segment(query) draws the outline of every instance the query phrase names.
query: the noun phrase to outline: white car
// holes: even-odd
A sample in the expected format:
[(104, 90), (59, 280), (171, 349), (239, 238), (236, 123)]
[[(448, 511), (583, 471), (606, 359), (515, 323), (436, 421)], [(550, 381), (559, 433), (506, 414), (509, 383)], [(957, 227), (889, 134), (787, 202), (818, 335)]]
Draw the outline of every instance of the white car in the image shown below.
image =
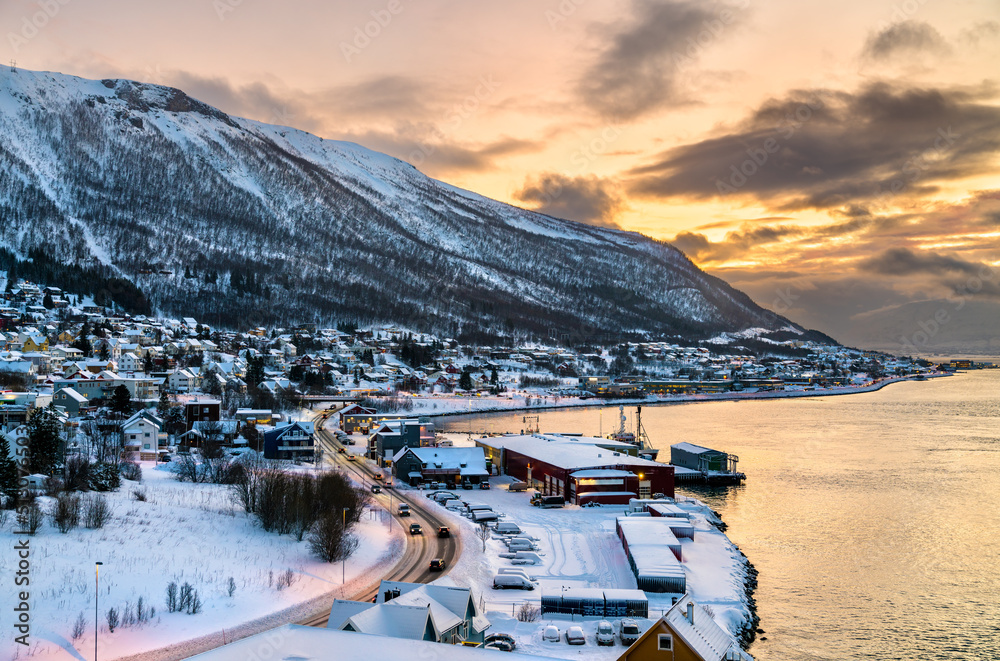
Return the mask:
[(566, 640), (569, 645), (584, 645), (586, 642), (585, 635), (581, 626), (572, 626), (567, 629), (566, 636)]
[(606, 645), (610, 646), (614, 646), (614, 630), (612, 624), (605, 620), (598, 622), (596, 636), (597, 645), (602, 646)]
[(560, 633), (558, 628), (554, 625), (549, 625), (544, 628), (542, 637), (543, 641), (550, 642), (554, 642), (558, 643), (560, 640)]
[(634, 619), (622, 619), (619, 633), (622, 644), (627, 646), (632, 644), (638, 640), (640, 634), (638, 625)]

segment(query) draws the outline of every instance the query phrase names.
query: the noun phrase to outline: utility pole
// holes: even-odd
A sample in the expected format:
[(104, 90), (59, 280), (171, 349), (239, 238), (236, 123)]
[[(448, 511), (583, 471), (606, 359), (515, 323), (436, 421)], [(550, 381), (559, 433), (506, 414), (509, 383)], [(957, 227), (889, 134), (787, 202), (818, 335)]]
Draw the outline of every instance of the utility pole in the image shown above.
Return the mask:
[(11, 58), (10, 63), (10, 70), (12, 73), (16, 73), (16, 60)]
[(99, 595), (99, 568), (103, 563), (99, 561), (95, 563), (95, 655), (94, 660), (98, 661), (98, 623), (99, 611), (98, 607)]

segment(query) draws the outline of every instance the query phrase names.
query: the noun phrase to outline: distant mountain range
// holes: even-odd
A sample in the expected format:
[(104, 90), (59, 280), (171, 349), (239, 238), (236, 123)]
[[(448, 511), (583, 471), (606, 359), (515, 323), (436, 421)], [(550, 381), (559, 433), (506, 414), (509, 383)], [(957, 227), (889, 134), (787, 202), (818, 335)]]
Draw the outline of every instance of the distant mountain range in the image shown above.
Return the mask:
[(24, 261), (30, 254), (135, 283), (156, 313), (199, 317), (209, 323), (239, 327), (302, 322), (375, 324), (389, 323), (455, 337), (551, 336), (574, 342), (649, 334), (697, 339), (759, 327), (757, 335), (831, 340), (759, 307), (748, 296), (702, 271), (673, 246), (635, 233), (595, 227), (527, 211), (430, 179), (404, 162), (351, 143), (324, 140), (303, 131), (232, 117), (175, 89), (125, 80), (90, 81), (63, 74), (0, 70), (0, 245)]

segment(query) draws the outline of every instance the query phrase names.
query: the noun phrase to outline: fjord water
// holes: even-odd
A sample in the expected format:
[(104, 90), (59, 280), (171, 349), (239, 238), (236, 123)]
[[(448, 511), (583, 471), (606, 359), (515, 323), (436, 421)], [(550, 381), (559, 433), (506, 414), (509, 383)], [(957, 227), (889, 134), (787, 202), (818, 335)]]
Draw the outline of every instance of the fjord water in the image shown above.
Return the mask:
[[(643, 426), (666, 462), (670, 444), (683, 441), (736, 453), (749, 480), (741, 487), (678, 490), (706, 501), (728, 522), (728, 534), (760, 571), (757, 599), (763, 633), (750, 650), (758, 660), (929, 659), (1000, 659), (1000, 370), (985, 370), (932, 380), (893, 384), (877, 392), (833, 397), (643, 406)], [(616, 408), (541, 411), (542, 432), (608, 433), (619, 414)], [(523, 412), (439, 419), (440, 426), (449, 431), (518, 431), (524, 428)]]

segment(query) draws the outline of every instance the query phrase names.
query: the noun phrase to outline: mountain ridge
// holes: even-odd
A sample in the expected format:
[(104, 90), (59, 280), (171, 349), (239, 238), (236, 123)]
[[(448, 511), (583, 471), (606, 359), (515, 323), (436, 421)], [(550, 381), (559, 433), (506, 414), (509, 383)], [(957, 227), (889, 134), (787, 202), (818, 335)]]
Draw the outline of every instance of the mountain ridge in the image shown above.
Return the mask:
[(675, 247), (634, 232), (590, 226), (521, 209), (429, 178), (407, 163), (352, 143), (323, 139), (300, 130), (231, 116), (177, 89), (121, 79), (89, 80), (61, 74), (3, 70), (0, 81), (0, 244), (22, 258), (40, 248), (57, 260), (84, 265), (100, 265), (140, 286), (157, 312), (200, 316), (210, 323), (246, 326), (314, 321), (398, 324), (454, 336), (553, 335), (574, 341), (639, 334), (700, 338), (749, 328), (790, 329), (807, 337), (822, 337), (756, 305), (746, 294), (701, 271)]

